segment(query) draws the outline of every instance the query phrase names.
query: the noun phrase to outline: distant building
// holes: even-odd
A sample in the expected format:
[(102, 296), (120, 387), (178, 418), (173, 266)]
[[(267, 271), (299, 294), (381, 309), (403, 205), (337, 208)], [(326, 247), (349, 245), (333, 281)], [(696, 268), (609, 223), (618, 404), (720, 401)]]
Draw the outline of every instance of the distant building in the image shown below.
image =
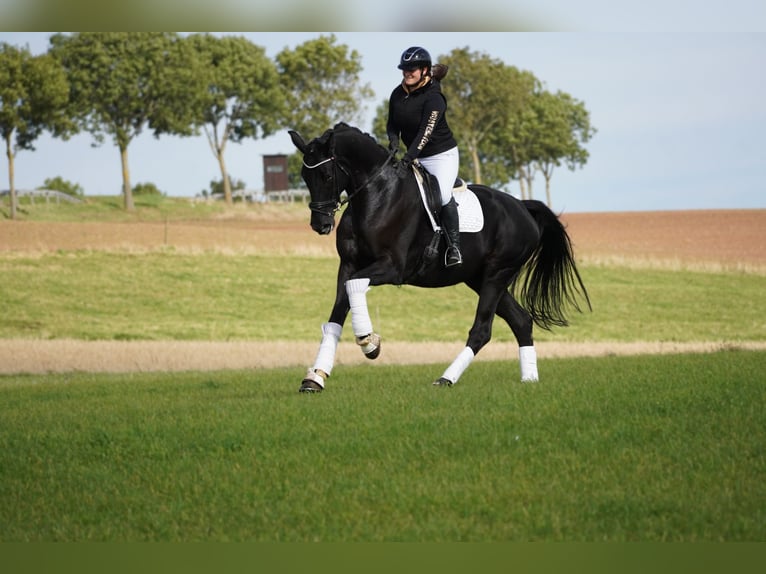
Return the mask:
[(289, 186), (287, 154), (273, 154), (271, 155), (263, 155), (264, 187), (264, 193), (269, 201), (294, 201), (299, 198), (302, 202), (308, 195), (307, 189), (290, 189)]

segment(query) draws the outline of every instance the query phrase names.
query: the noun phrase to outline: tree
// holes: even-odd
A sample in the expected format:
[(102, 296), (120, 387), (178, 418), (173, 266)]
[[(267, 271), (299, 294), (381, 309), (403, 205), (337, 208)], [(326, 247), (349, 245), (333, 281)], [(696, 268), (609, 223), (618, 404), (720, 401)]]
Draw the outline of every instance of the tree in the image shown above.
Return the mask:
[(554, 94), (542, 90), (533, 100), (532, 104), (536, 117), (536, 132), (533, 144), (532, 156), (538, 170), (543, 174), (546, 184), (546, 198), (548, 206), (552, 207), (550, 188), (550, 183), (554, 168), (565, 162), (570, 171), (582, 166), (587, 162), (589, 155), (584, 146), (597, 131), (590, 125), (590, 115), (583, 103), (566, 93), (560, 91)]
[(261, 138), (272, 134), (282, 125), (285, 115), (285, 101), (275, 64), (265, 56), (265, 50), (245, 38), (232, 36), (218, 37), (208, 34), (194, 34), (183, 41), (193, 48), (195, 60), (195, 78), (189, 85), (188, 101), (194, 116), (193, 124), (197, 128), (203, 128), (211, 149), (219, 164), (226, 204), (233, 202), (231, 185), (225, 162), (224, 153), (229, 142), (239, 143), (246, 138)]
[[(344, 45), (335, 45), (336, 37), (331, 34), (304, 43), (291, 50), (286, 48), (276, 56), (277, 66), (287, 99), (287, 113), (284, 124), (308, 137), (317, 137), (340, 121), (352, 124), (361, 123), (365, 107), (363, 102), (373, 97), (374, 93), (368, 84), (362, 84), (360, 78), (362, 67), (360, 54)], [(302, 154), (295, 153), (288, 157), (289, 178), (291, 185), (303, 185), (299, 175)]]
[(513, 179), (518, 179), (521, 199), (532, 199), (532, 185), (535, 173), (534, 162), (534, 146), (538, 131), (535, 111), (531, 106), (531, 98), (526, 98), (526, 105), (510, 114), (505, 125), (490, 136), (487, 146), (496, 162), (506, 167), (505, 173), (506, 181)]
[(491, 148), (487, 145), (491, 136), (507, 129), (508, 123), (526, 107), (529, 97), (537, 82), (533, 74), (508, 65), (483, 53), (469, 52), (468, 48), (454, 49), (449, 55), (440, 58), (439, 62), (449, 66), (449, 74), (442, 82), (442, 91), (448, 99), (448, 119), (461, 148), (461, 169), (471, 174), (473, 182), (491, 185), (502, 185), (509, 180), (508, 174), (509, 166), (508, 159), (491, 153)]
[(372, 133), (379, 143), (386, 146), (387, 134), (387, 120), (389, 104), (387, 99), (381, 101), (379, 105), (376, 108), (376, 112), (373, 121)]
[(14, 179), (14, 165), (15, 153), (19, 150), (34, 150), (33, 143), (43, 131), (48, 130), (66, 137), (73, 129), (62, 110), (66, 107), (68, 95), (68, 87), (65, 73), (49, 55), (32, 56), (27, 48), (21, 49), (5, 43), (0, 43), (0, 132), (5, 143), (9, 172), (10, 218), (16, 219), (17, 201)]
[(82, 129), (91, 133), (99, 146), (108, 135), (119, 149), (122, 172), (124, 203), (127, 210), (134, 210), (128, 158), (128, 145), (147, 127), (153, 130), (155, 138), (165, 133), (192, 133), (188, 118), (183, 115), (184, 108), (180, 106), (189, 72), (189, 62), (182, 59), (184, 55), (178, 48), (176, 34), (157, 32), (84, 32), (70, 35), (56, 34), (51, 37), (51, 54), (60, 61), (67, 73), (70, 85), (70, 112)]
[(359, 75), (362, 69), (361, 56), (356, 50), (351, 50), (345, 45), (336, 45), (336, 36), (329, 35), (305, 42), (293, 50), (285, 49), (277, 55), (276, 60), (282, 85), (286, 91), (288, 103), (287, 125), (292, 129), (312, 137), (319, 135), (340, 121), (352, 124), (360, 124), (365, 108), (363, 101), (372, 97), (373, 93), (368, 84), (362, 84)]
[[(524, 71), (463, 47), (437, 60), (449, 66), (449, 73), (442, 83), (442, 90), (448, 100), (448, 120), (460, 148), (460, 172), (471, 174), (472, 181), (507, 190), (511, 180), (518, 179), (522, 198), (532, 198), (532, 185), (536, 172), (540, 171), (546, 179), (546, 194), (550, 206), (550, 181), (554, 168), (564, 162), (571, 169), (584, 165), (589, 155), (583, 146), (595, 132), (583, 103), (562, 92), (551, 94), (545, 90), (542, 83), (530, 71)], [(373, 127), (375, 135), (380, 139), (385, 137), (388, 103), (386, 99), (377, 107)]]
[(46, 178), (42, 186), (39, 186), (38, 189), (57, 191), (73, 197), (83, 198), (84, 194), (84, 191), (81, 185), (65, 180), (60, 176), (57, 176), (53, 178)]
[(154, 183), (150, 182), (142, 182), (137, 184), (132, 188), (132, 192), (134, 196), (157, 196), (164, 197), (166, 194), (159, 189)]
[[(209, 191), (204, 189), (202, 190), (201, 195), (204, 197), (213, 197), (217, 195), (224, 195), (225, 191), (224, 190), (225, 186), (222, 180), (211, 180), (210, 182)], [(245, 190), (246, 186), (245, 182), (242, 180), (231, 180), (231, 176), (229, 176), (229, 185), (232, 193), (238, 191)]]

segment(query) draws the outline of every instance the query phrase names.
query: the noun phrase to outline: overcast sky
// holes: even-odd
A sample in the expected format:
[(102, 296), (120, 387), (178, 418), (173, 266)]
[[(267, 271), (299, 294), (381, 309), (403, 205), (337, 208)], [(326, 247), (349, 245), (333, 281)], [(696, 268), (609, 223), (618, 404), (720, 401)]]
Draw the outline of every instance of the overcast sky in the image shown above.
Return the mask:
[[(562, 90), (583, 101), (598, 132), (587, 146), (591, 158), (584, 168), (572, 172), (561, 166), (554, 174), (552, 183), (553, 209), (567, 212), (742, 208), (766, 208), (766, 32), (738, 31), (733, 24), (723, 33), (710, 23), (703, 23), (687, 32), (668, 31), (659, 26), (651, 31), (603, 32), (596, 31), (531, 33), (505, 32), (334, 32), (338, 42), (360, 52), (364, 69), (361, 78), (375, 90), (362, 129), (370, 131), (375, 108), (401, 79), (396, 67), (400, 53), (410, 45), (422, 45), (435, 57), (464, 46), (532, 72), (552, 91)], [(82, 134), (66, 142), (45, 136), (38, 140), (36, 152), (22, 151), (16, 157), (16, 188), (38, 188), (45, 178), (58, 176), (82, 186), (87, 194), (119, 194), (121, 183), (119, 151), (109, 142), (95, 149), (90, 134)], [(171, 196), (195, 196), (221, 174), (204, 138), (154, 138), (147, 132), (130, 144), (129, 157), (132, 183), (152, 182)], [(254, 190), (263, 189), (262, 155), (294, 152), (286, 131), (266, 139), (228, 146), (226, 158), (230, 174)], [(230, 32), (244, 36), (265, 48), (268, 56), (331, 32)], [(42, 53), (48, 49), (49, 33), (0, 32), (0, 40)], [(0, 189), (8, 189), (7, 162), (0, 161)], [(537, 197), (544, 198), (544, 182), (539, 178), (534, 190)], [(645, 18), (646, 11), (637, 8), (637, 19)], [(764, 16), (763, 8), (753, 8), (758, 17)]]

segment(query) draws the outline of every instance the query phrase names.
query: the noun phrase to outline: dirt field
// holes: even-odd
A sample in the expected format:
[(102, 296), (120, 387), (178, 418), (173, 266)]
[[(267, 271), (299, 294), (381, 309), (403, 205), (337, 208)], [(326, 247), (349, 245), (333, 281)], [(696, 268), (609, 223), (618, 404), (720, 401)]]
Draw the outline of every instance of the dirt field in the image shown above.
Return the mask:
[[(564, 214), (562, 218), (574, 243), (577, 257), (582, 260), (654, 265), (697, 266), (758, 271), (766, 270), (766, 209), (759, 210), (589, 213)], [(308, 226), (308, 208), (304, 220), (264, 220), (258, 217), (175, 223), (60, 223), (0, 221), (0, 253), (41, 253), (60, 250), (119, 250), (138, 251), (171, 248), (181, 251), (204, 251), (334, 256), (334, 235), (319, 237)]]
[(717, 269), (734, 269), (762, 273), (766, 272), (766, 210), (701, 211), (603, 213), (595, 214), (577, 213), (563, 216), (574, 244), (577, 255), (580, 259), (656, 266), (670, 266)]
[[(600, 213), (596, 214), (576, 213), (562, 216), (574, 244), (579, 261), (617, 263), (635, 266), (729, 270), (766, 274), (766, 209), (756, 210)], [(308, 227), (308, 209), (304, 220), (278, 220), (253, 217), (211, 221), (175, 223), (49, 223), (0, 221), (0, 256), (32, 255), (61, 250), (123, 250), (135, 252), (169, 248), (184, 252), (257, 253), (267, 254), (334, 255), (334, 236), (319, 237)], [(318, 342), (230, 343), (30, 341), (3, 341), (0, 347), (0, 373), (32, 373), (82, 371), (165, 371), (302, 366), (314, 356)], [(721, 348), (720, 343), (678, 344), (645, 342), (626, 344), (542, 344), (537, 347), (539, 357), (709, 351)], [(407, 344), (385, 341), (379, 363), (448, 362), (458, 353), (461, 344)], [(476, 360), (501, 359), (517, 360), (516, 347), (491, 343)], [(340, 344), (337, 365), (365, 362), (353, 343)], [(756, 343), (747, 348), (766, 348)]]

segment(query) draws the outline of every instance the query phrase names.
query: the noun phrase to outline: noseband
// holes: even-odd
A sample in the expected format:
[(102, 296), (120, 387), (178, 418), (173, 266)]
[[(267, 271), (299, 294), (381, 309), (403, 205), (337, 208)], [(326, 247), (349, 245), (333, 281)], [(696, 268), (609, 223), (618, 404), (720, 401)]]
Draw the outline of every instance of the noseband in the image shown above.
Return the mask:
[(328, 162), (332, 162), (333, 166), (333, 178), (335, 182), (335, 199), (316, 202), (312, 201), (309, 204), (309, 209), (313, 212), (328, 216), (333, 217), (338, 210), (362, 190), (369, 185), (369, 183), (380, 175), (385, 167), (390, 163), (395, 154), (389, 154), (386, 160), (375, 173), (354, 189), (344, 200), (340, 201), (340, 196), (339, 181), (337, 175), (337, 170), (342, 171), (350, 181), (352, 177), (347, 170), (340, 164), (336, 160), (335, 155), (327, 158), (313, 165), (307, 165), (304, 159), (303, 166), (307, 169), (314, 169)]

